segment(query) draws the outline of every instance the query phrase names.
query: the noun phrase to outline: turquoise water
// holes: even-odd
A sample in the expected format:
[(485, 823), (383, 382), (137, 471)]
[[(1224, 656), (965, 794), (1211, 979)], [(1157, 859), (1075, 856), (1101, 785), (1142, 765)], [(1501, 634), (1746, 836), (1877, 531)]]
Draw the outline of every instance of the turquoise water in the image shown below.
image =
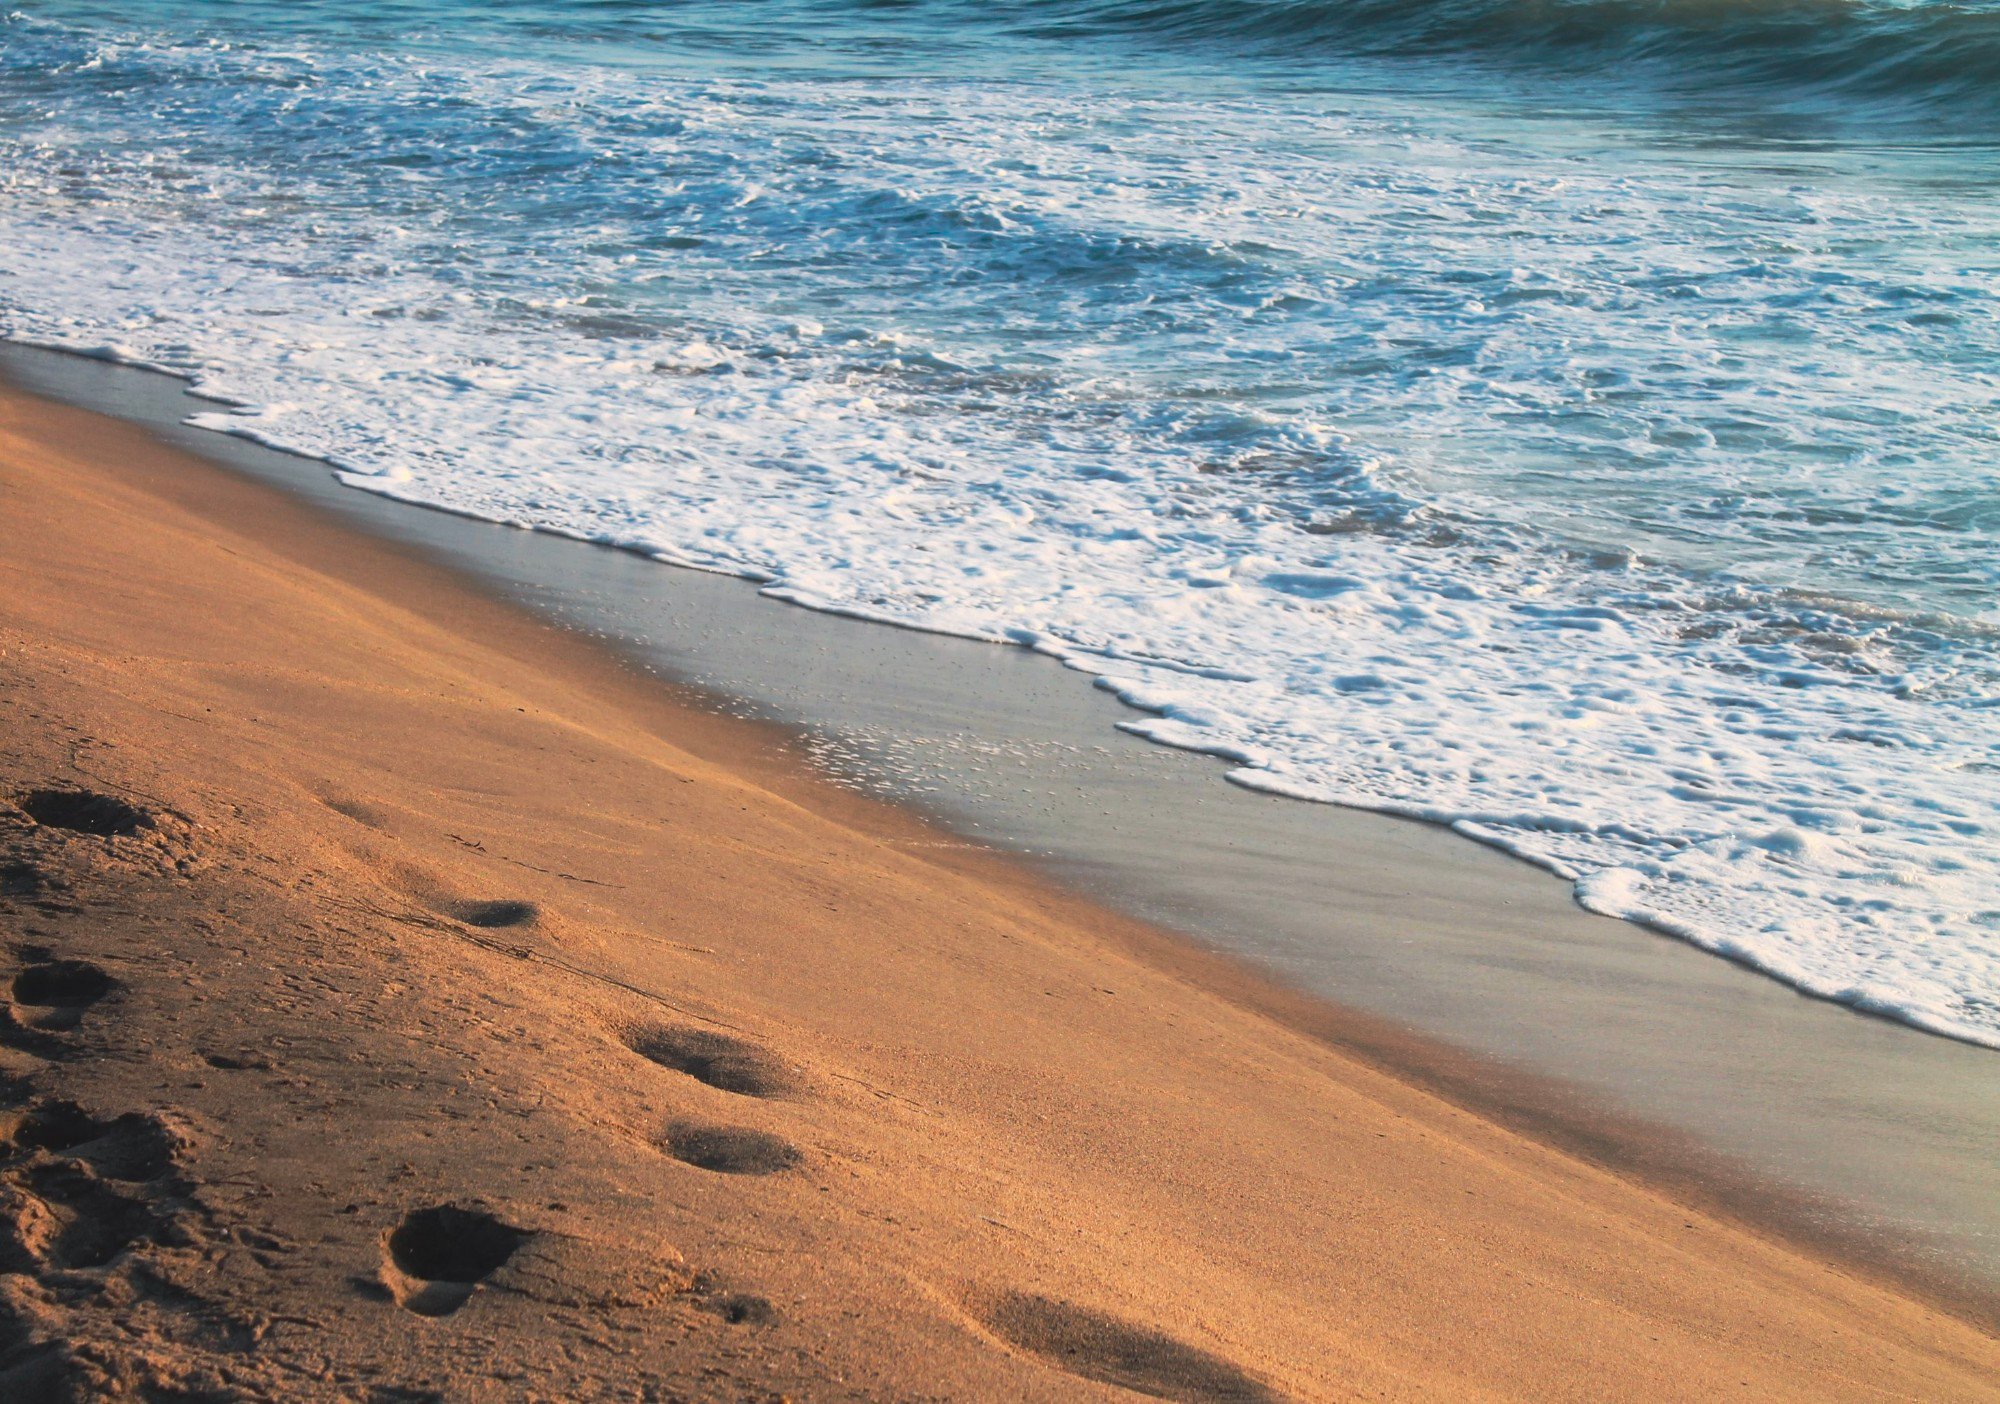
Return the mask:
[(1439, 820), (1572, 877), (1587, 906), (1649, 922), (1820, 994), (1970, 1040), (2000, 1045), (2000, 627), (1996, 421), (2000, 10), (1928, 4), (1452, 3), (367, 5), (35, 3), (0, 26), (0, 332), (173, 368), (219, 402), (202, 423), (331, 458), (354, 486), (754, 576), (797, 603), (1046, 649), (1151, 713), (1132, 730), (1234, 759), (1239, 783)]

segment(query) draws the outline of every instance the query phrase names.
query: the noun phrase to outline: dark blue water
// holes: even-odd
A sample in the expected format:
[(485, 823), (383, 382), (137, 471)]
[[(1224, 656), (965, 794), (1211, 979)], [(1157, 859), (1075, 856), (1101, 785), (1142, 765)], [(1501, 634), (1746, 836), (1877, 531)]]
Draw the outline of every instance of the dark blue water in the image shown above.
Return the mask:
[[(1933, 137), (1991, 140), (2000, 110), (2000, 6), (1882, 0), (1156, 0), (771, 0), (751, 4), (622, 0), (466, 5), (443, 0), (234, 1), (154, 0), (140, 6), (64, 2), (29, 6), (24, 13), (104, 27), (149, 27), (236, 42), (251, 35), (456, 51), (467, 46), (545, 56), (559, 46), (640, 64), (702, 55), (865, 72), (916, 61), (1004, 69), (1080, 66), (1258, 70), (1267, 80), (1341, 83), (1361, 57), (1403, 60), (1404, 80), (1433, 87), (1447, 62), (1525, 77), (1533, 97), (1648, 105), (1666, 95), (1749, 118), (1787, 110), (1812, 111), (1851, 128), (1876, 120), (1934, 119)], [(1545, 83), (1553, 75), (1565, 86), (1552, 96)]]

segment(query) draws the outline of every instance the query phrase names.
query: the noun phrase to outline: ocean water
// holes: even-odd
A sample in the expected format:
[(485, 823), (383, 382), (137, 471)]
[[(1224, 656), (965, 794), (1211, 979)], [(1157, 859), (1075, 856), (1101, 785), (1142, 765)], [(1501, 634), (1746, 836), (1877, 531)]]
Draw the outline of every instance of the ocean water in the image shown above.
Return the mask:
[(2000, 1049), (2000, 6), (1864, 0), (1098, 0), (494, 3), (44, 0), (0, 20), (0, 335), (169, 368), (214, 404), (198, 422), (325, 458), (355, 487), (749, 576), (792, 603), (1044, 650), (1134, 704), (1128, 730), (1227, 758), (1238, 784), (1444, 822), (1569, 877), (1586, 907), (1648, 923), (1834, 1001)]

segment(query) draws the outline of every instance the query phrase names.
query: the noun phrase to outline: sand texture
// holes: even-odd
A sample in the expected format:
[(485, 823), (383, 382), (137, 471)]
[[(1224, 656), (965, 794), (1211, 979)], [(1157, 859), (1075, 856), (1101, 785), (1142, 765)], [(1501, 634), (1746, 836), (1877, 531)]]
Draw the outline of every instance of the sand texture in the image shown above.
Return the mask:
[(2000, 1399), (2000, 1343), (1979, 1327), (1842, 1267), (1489, 1122), (1276, 1020), (1186, 964), (1147, 956), (1155, 938), (795, 767), (772, 733), (704, 711), (441, 571), (105, 420), (11, 393), (0, 398), (0, 1210), (0, 1399), (1071, 1400), (1482, 1399)]

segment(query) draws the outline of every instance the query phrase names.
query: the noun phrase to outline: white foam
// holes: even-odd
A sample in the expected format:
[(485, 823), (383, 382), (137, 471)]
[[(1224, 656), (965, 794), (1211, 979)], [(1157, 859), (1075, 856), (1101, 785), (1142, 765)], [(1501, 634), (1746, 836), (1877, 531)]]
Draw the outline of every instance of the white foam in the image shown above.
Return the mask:
[[(35, 134), (4, 139), (0, 332), (168, 369), (232, 408), (189, 421), (327, 460), (354, 487), (759, 579), (771, 597), (831, 612), (1037, 648), (1146, 711), (1127, 730), (1229, 759), (1238, 784), (1442, 822), (1573, 879), (1584, 906), (1650, 924), (1831, 999), (2000, 1048), (2000, 822), (1995, 819), (1991, 637), (1762, 586), (1751, 572), (1704, 578), (1625, 550), (1595, 567), (1570, 549), (1599, 519), (1579, 500), (1566, 535), (1537, 529), (1553, 492), (1528, 458), (1479, 473), (1498, 430), (1553, 434), (1537, 405), (1610, 393), (1652, 364), (1712, 387), (1664, 397), (1635, 474), (1674, 471), (1672, 511), (1633, 530), (1662, 540), (1726, 487), (1711, 407), (1766, 421), (1746, 455), (1840, 407), (1895, 407), (1911, 369), (1877, 364), (1832, 311), (1817, 355), (1835, 371), (1744, 374), (1674, 298), (1734, 267), (1714, 253), (1778, 225), (1810, 251), (1789, 266), (1777, 253), (1729, 316), (1791, 306), (1840, 258), (1825, 227), (1909, 230), (1890, 195), (1793, 193), (1492, 150), (1385, 118), (1234, 103), (1080, 96), (1057, 87), (694, 81), (494, 63), (317, 55), (311, 81), (352, 119), (426, 143), (438, 93), (550, 143), (598, 153), (586, 208), (640, 207), (595, 228), (539, 209), (566, 189), (530, 181), (483, 224), (426, 185), (325, 168), (288, 212), (270, 210), (283, 152), (205, 151), (200, 117), (162, 117), (159, 138), (202, 177), (197, 199), (158, 191), (145, 156), (117, 155), (80, 105)], [(143, 61), (206, 84), (202, 101), (269, 111), (228, 52), (153, 50)], [(1888, 453), (1831, 493), (1882, 494), (1899, 466)], [(1960, 426), (1944, 413), (1908, 443), (1942, 453)], [(1394, 361), (1412, 336), (1472, 360)], [(1370, 356), (1396, 362), (1396, 374), (1332, 370)], [(1117, 144), (1069, 137), (1103, 122), (1125, 133)], [(1753, 540), (1720, 505), (1718, 540)], [(1578, 417), (1576, 444), (1621, 422)], [(1503, 261), (1540, 238), (1535, 267)], [(840, 174), (795, 157), (837, 153)], [(1541, 236), (1481, 232), (1535, 221)]]

